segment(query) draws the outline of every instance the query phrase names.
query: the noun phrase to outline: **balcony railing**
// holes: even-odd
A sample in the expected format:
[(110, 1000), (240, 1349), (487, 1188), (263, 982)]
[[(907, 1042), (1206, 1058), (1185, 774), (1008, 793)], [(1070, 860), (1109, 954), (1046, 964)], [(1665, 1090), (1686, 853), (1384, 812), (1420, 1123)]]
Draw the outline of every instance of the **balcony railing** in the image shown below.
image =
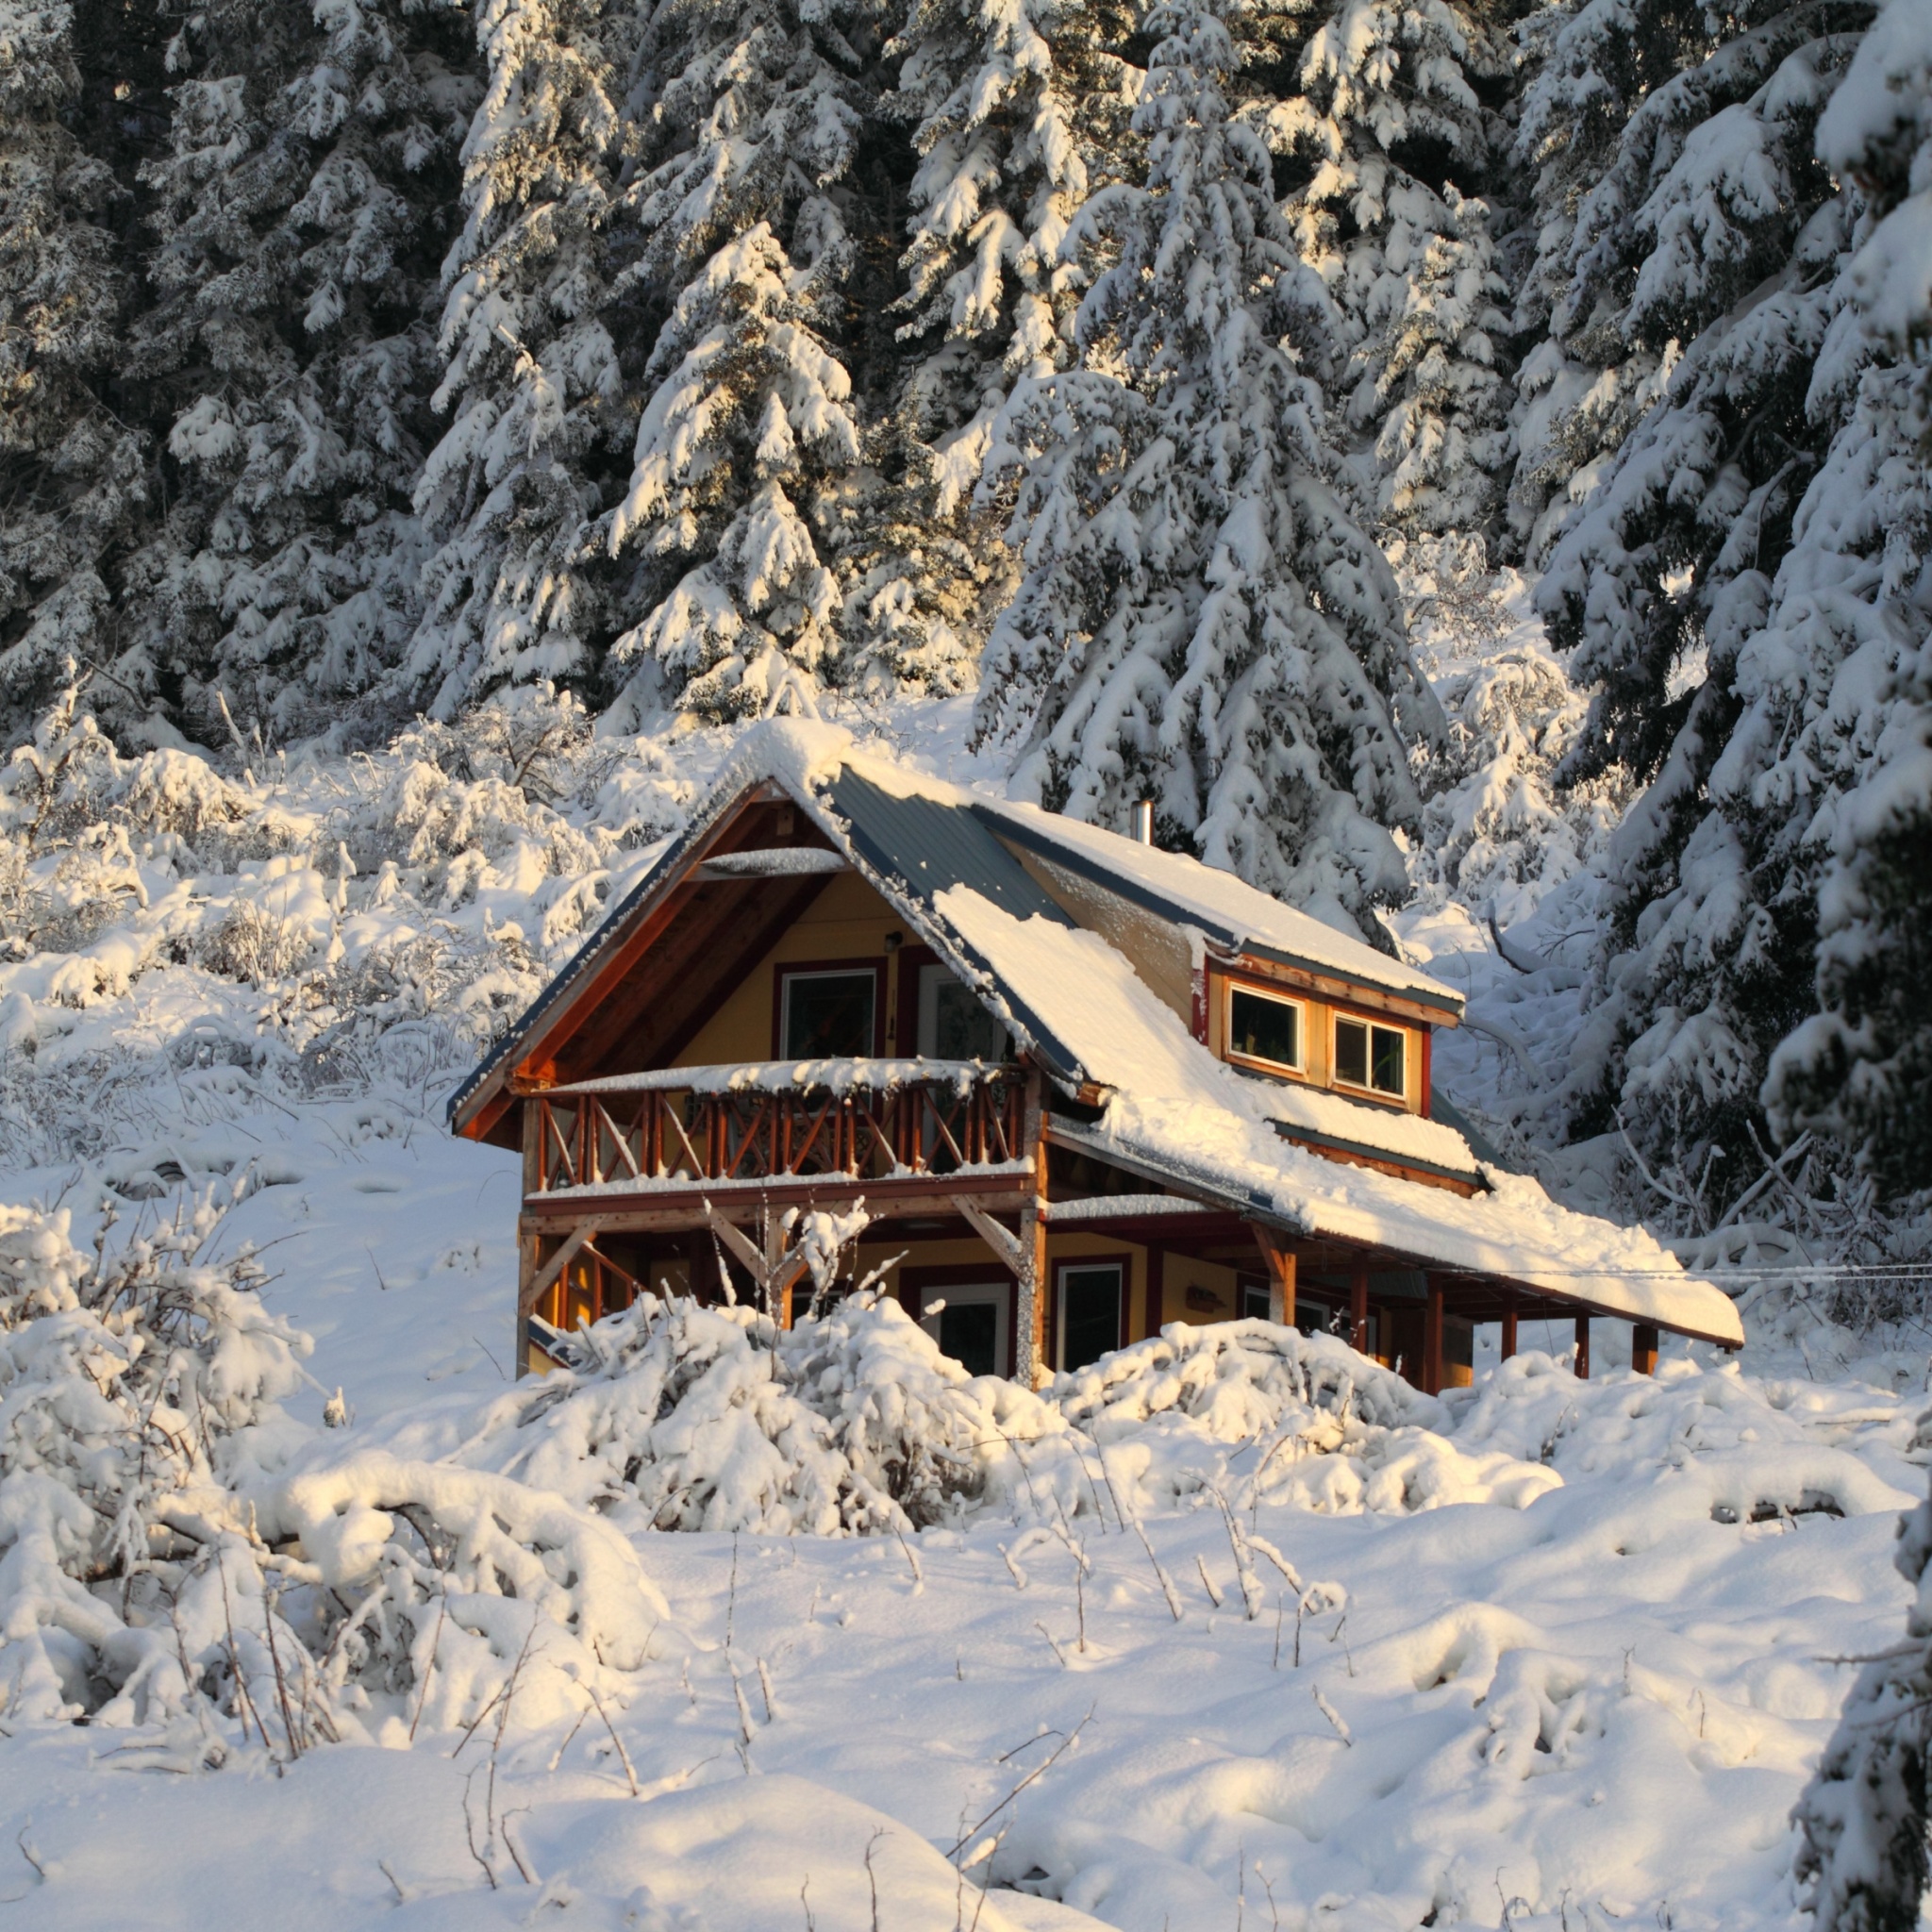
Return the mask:
[(660, 1070), (551, 1089), (533, 1096), (537, 1112), (536, 1191), (836, 1175), (868, 1179), (1015, 1163), (1024, 1158), (1024, 1084), (1015, 1067), (927, 1060), (846, 1060)]

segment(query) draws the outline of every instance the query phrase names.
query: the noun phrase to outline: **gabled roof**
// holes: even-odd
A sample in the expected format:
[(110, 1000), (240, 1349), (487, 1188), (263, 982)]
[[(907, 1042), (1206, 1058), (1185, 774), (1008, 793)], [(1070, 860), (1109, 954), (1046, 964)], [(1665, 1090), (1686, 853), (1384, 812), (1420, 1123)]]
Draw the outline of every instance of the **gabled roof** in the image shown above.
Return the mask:
[(1461, 1015), (1464, 996), (1442, 983), (1302, 911), (1282, 903), (1230, 873), (1031, 806), (975, 799), (973, 807), (1006, 839), (1074, 872), (1167, 920), (1200, 930), (1212, 950), (1226, 956), (1247, 956), (1381, 989), (1440, 1011), (1446, 1022)]

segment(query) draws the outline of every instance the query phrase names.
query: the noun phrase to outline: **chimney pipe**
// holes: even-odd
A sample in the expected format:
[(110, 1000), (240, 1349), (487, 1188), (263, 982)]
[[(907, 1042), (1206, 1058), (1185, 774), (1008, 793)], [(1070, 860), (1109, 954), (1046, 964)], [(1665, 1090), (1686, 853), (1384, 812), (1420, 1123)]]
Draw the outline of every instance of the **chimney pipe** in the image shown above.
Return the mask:
[(1133, 835), (1137, 841), (1149, 846), (1154, 843), (1154, 806), (1152, 800), (1142, 800), (1136, 803), (1133, 809)]

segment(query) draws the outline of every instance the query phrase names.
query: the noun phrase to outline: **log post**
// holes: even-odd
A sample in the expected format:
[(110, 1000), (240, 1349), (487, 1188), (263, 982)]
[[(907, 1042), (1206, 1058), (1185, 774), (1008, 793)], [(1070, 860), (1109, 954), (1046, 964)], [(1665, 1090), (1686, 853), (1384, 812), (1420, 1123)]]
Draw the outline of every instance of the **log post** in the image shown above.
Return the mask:
[(1022, 1263), (1018, 1287), (1018, 1333), (1015, 1338), (1015, 1379), (1027, 1388), (1039, 1388), (1049, 1375), (1045, 1341), (1049, 1274), (1047, 1255), (1047, 1151), (1043, 1134), (1044, 1117), (1042, 1077), (1037, 1069), (1028, 1073), (1023, 1132), (1024, 1156), (1032, 1165), (1031, 1195), (1021, 1209), (1019, 1235)]
[(1659, 1341), (1659, 1330), (1654, 1324), (1638, 1324), (1633, 1325), (1632, 1345), (1632, 1367), (1640, 1374), (1654, 1375), (1657, 1369)]
[(1297, 1264), (1295, 1252), (1282, 1235), (1257, 1222), (1251, 1224), (1267, 1273), (1270, 1289), (1270, 1319), (1283, 1325), (1293, 1326), (1296, 1319), (1296, 1281)]
[(529, 1372), (528, 1321), (534, 1310), (534, 1286), (540, 1263), (538, 1236), (523, 1223), (529, 1196), (541, 1191), (543, 1123), (541, 1101), (525, 1097), (522, 1108), (522, 1188), (524, 1199), (520, 1204), (518, 1241), (519, 1275), (514, 1335), (510, 1357), (518, 1378)]
[(1512, 1292), (1506, 1300), (1501, 1319), (1500, 1360), (1508, 1360), (1518, 1352), (1518, 1309), (1515, 1297)]
[(1443, 1379), (1443, 1323), (1444, 1304), (1443, 1291), (1437, 1277), (1430, 1275), (1426, 1277), (1427, 1294), (1425, 1308), (1422, 1373), (1422, 1386), (1424, 1392), (1433, 1395), (1440, 1394)]
[(1351, 1277), (1351, 1345), (1359, 1354), (1367, 1354), (1369, 1336), (1369, 1272), (1366, 1257), (1358, 1257), (1355, 1262)]
[(1589, 1379), (1591, 1372), (1591, 1317), (1587, 1314), (1578, 1314), (1575, 1318), (1574, 1327), (1576, 1354), (1574, 1373), (1578, 1380)]

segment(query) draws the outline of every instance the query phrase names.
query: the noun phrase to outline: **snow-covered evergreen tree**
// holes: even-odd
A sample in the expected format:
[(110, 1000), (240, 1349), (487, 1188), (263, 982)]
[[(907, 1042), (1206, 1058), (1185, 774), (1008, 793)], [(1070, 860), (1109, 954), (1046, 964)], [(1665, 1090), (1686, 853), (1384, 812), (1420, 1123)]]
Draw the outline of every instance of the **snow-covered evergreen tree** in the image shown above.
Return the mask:
[(421, 469), (414, 498), (436, 546), (421, 578), (424, 606), (398, 683), (444, 717), (502, 683), (590, 676), (601, 644), (614, 632), (599, 518), (623, 487), (623, 454), (635, 424), (613, 324), (607, 237), (626, 125), (616, 103), (637, 30), (637, 10), (602, 0), (487, 0), (475, 21), (489, 77), (461, 152), (463, 225), (444, 262), (441, 380), (431, 401), (449, 425)]
[(899, 460), (880, 466), (899, 487), (888, 519), (898, 542), (873, 563), (869, 615), (888, 649), (902, 630), (914, 652), (944, 654), (941, 626), (961, 644), (983, 634), (989, 599), (1011, 594), (1011, 580), (987, 569), (989, 505), (975, 495), (994, 421), (1017, 379), (1064, 369), (1074, 357), (1072, 324), (1083, 274), (1059, 247), (1087, 193), (1132, 164), (1135, 144), (1126, 122), (1138, 76), (1117, 51), (1136, 23), (1115, 0), (917, 0), (887, 53), (902, 56), (896, 86), (881, 99), (882, 115), (908, 125), (917, 157), (898, 334), (904, 366), (892, 413), (881, 435)]
[(1308, 40), (1300, 63), (1300, 94), (1270, 106), (1249, 107), (1274, 147), (1312, 172), (1288, 204), (1300, 250), (1328, 282), (1349, 337), (1347, 421), (1369, 443), (1361, 458), (1382, 522), (1407, 531), (1480, 531), (1494, 512), (1508, 448), (1507, 396), (1501, 362), (1507, 290), (1497, 265), (1491, 209), (1479, 192), (1492, 159), (1492, 128), (1471, 80), (1507, 73), (1507, 50), (1473, 10), (1451, 0), (1345, 0)]
[(1932, 1025), (1924, 996), (1932, 958), (1932, 19), (1924, 8), (1891, 0), (1874, 25), (1820, 127), (1820, 152), (1838, 175), (1862, 184), (1868, 225), (1847, 272), (1853, 324), (1877, 360), (1861, 377), (1852, 421), (1834, 447), (1815, 520), (1824, 526), (1808, 608), (1845, 638), (1816, 753), (1849, 794), (1807, 828), (1807, 845), (1826, 853), (1819, 885), (1818, 1012), (1777, 1050), (1767, 1085), (1774, 1121), (1787, 1130), (1823, 1126), (1891, 1192), (1923, 1190), (1932, 1173)]
[(1419, 806), (1390, 703), (1415, 685), (1391, 574), (1336, 491), (1319, 384), (1299, 363), (1321, 361), (1324, 292), (1301, 265), (1271, 194), (1271, 158), (1257, 134), (1233, 118), (1224, 89), (1235, 58), (1226, 25), (1191, 0), (1152, 16), (1159, 41), (1135, 125), (1147, 142), (1146, 180), (1096, 193), (1075, 220), (1066, 244), (1103, 265), (1078, 313), (1084, 367), (1021, 384), (1002, 419), (993, 465), (1023, 473), (1010, 535), (1029, 574), (991, 640), (980, 708), (982, 733), (1019, 738), (1019, 783), (1074, 816), (1121, 824), (1135, 799), (1154, 797), (1159, 836), (1300, 902), (1358, 918), (1403, 889), (1401, 859), (1387, 826), (1412, 819)]
[[(1907, 424), (1912, 377), (1866, 322), (1863, 240), (1909, 178), (1847, 164), (1848, 143), (1833, 136), (1820, 145), (1849, 186), (1808, 219), (1788, 261), (1691, 343), (1663, 404), (1631, 435), (1596, 499), (1560, 544), (1543, 589), (1562, 632), (1581, 642), (1575, 662), (1605, 682), (1593, 717), (1594, 758), (1661, 769), (1611, 847), (1610, 931), (1585, 1065), (1637, 1142), (1697, 1167), (1713, 1158), (1719, 1199), (1756, 1174), (1766, 1104), (1836, 1128), (1842, 1159), (1875, 1158), (1895, 1185), (1910, 1175), (1865, 1142), (1923, 1133), (1904, 1106), (1879, 1129), (1887, 1079), (1911, 1075), (1923, 1038), (1888, 987), (1924, 980), (1910, 902), (1881, 878), (1912, 850), (1911, 774), (1925, 758), (1916, 655), (1929, 626), (1924, 572), (1932, 549), (1924, 466)], [(1682, 204), (1700, 208), (1718, 262), (1682, 252), (1691, 295), (1732, 274), (1724, 183), (1779, 181), (1769, 127), (1793, 115), (1810, 125), (1853, 51), (1841, 38), (1800, 46), (1763, 88), (1683, 147)], [(1774, 1053), (1813, 1008), (1820, 971), (1844, 1008), (1840, 1029), (1804, 1027), (1781, 1092), (1763, 1085)], [(1836, 940), (1814, 960), (1826, 861), (1840, 868), (1824, 908)], [(1846, 1050), (1855, 1039), (1873, 1064), (1854, 1076)]]
[(133, 568), (142, 582), (137, 660), (122, 674), (169, 691), (175, 718), (204, 741), (224, 742), (231, 727), (282, 739), (323, 729), (343, 695), (370, 690), (396, 662), (412, 626), (422, 545), (409, 503), (429, 427), (426, 400), (437, 375), (430, 303), (452, 221), (457, 153), (480, 90), (469, 21), (449, 7), (405, 7), (392, 0), (325, 0), (315, 8), (221, 0), (190, 15), (176, 35), (170, 151), (145, 167), (158, 244), (149, 275), (156, 295), (135, 328), (130, 363), (171, 416), (169, 517)]
[(643, 374), (647, 400), (637, 432), (629, 487), (606, 526), (610, 554), (638, 559), (625, 596), (641, 619), (616, 644), (617, 658), (648, 666), (634, 703), (654, 694), (713, 717), (756, 712), (847, 675), (841, 554), (850, 544), (869, 479), (849, 358), (876, 321), (863, 311), (874, 212), (855, 174), (877, 93), (876, 52), (883, 25), (872, 1), (818, 10), (789, 0), (749, 0), (723, 7), (674, 0), (654, 16), (641, 58), (641, 162), (626, 191), (624, 230), (639, 253), (625, 280), (668, 319)]
[(1894, 1565), (1913, 1591), (1904, 1641), (1867, 1662), (1848, 1698), (1837, 1727), (1792, 1816), (1802, 1837), (1795, 1868), (1816, 1932), (1915, 1932), (1928, 1881), (1928, 1719), (1932, 1697), (1932, 1503), (1922, 1502), (1902, 1520)]
[(1517, 306), (1516, 327), (1547, 332), (1521, 371), (1511, 524), (1532, 562), (1541, 562), (1601, 479), (1606, 460), (1659, 396), (1678, 352), (1790, 259), (1802, 228), (1833, 191), (1812, 150), (1812, 128), (1866, 18), (1863, 8), (1821, 8), (1806, 0), (1767, 0), (1720, 12), (1683, 7), (1674, 0), (1586, 0), (1549, 32), (1546, 54), (1524, 101), (1516, 158), (1538, 173), (1533, 197), (1538, 248)]
[[(125, 306), (133, 290), (123, 239), (128, 196), (108, 162), (84, 146), (71, 125), (80, 118), (82, 81), (75, 52), (75, 9), (64, 5), (0, 8), (0, 708), (12, 740), (75, 658), (98, 666), (118, 651), (117, 564), (147, 499), (149, 453), (139, 426), (128, 423), (116, 391)], [(144, 710), (145, 694), (136, 693), (119, 715)]]

